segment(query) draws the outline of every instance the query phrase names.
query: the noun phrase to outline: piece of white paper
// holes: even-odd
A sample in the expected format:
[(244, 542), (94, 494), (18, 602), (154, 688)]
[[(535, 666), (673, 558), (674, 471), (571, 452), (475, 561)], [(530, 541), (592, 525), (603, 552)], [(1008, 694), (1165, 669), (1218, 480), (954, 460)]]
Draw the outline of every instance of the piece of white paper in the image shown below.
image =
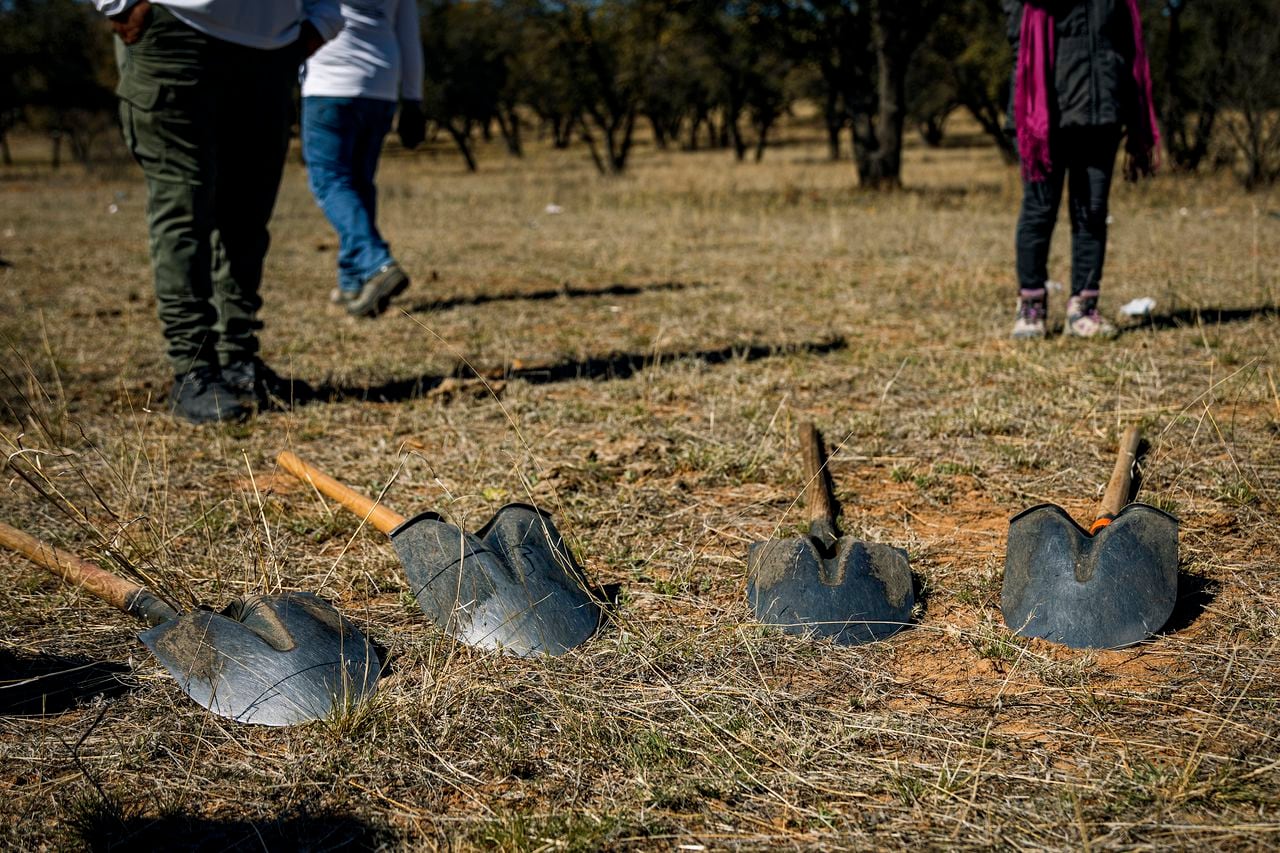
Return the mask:
[(1138, 317), (1150, 315), (1156, 303), (1153, 297), (1141, 297), (1132, 300), (1120, 307), (1120, 311), (1127, 316)]

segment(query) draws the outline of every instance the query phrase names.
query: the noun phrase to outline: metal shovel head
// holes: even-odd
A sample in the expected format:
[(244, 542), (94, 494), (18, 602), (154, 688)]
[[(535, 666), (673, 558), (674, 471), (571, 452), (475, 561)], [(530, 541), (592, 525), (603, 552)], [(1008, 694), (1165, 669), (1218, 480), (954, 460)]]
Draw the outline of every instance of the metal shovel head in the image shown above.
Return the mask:
[(854, 645), (887, 638), (909, 624), (914, 603), (913, 583), (905, 551), (881, 544), (867, 543), (844, 536), (837, 541), (835, 557), (823, 559), (811, 538), (794, 538), (753, 543), (748, 554), (748, 599), (758, 619), (792, 634), (833, 639), (840, 644)]
[(559, 655), (581, 644), (597, 631), (602, 612), (599, 604), (588, 592), (585, 578), (548, 515), (530, 505), (512, 504), (503, 507), (474, 535), (444, 521), (434, 513), (423, 513), (405, 522), (390, 533), (421, 610), (445, 632), (468, 645), (520, 656)]
[(1010, 521), (1001, 609), (1007, 626), (1022, 636), (1043, 638), (1075, 648), (1117, 648), (1139, 642), (1160, 629), (1170, 617), (1177, 600), (1178, 519), (1149, 505), (1132, 503), (1123, 508), (1110, 524), (1091, 536), (1060, 507), (1047, 504), (1025, 510)]
[(373, 689), (382, 667), (378, 654), (362, 633), (324, 600), (311, 593), (296, 592), (281, 595), (248, 597), (234, 601), (221, 612), (202, 610), (189, 612), (138, 635), (192, 699), (215, 713), (242, 722), (276, 726), (292, 725), (327, 717), (352, 706)]

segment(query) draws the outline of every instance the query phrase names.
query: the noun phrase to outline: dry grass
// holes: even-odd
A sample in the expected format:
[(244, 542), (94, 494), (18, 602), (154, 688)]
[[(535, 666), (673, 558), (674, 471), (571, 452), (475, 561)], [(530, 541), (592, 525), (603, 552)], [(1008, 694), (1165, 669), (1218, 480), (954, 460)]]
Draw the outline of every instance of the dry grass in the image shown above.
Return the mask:
[[(1154, 295), (1160, 321), (1105, 344), (1008, 342), (1016, 178), (985, 146), (909, 151), (905, 193), (859, 194), (849, 164), (827, 164), (813, 129), (797, 126), (762, 165), (736, 165), (724, 154), (639, 152), (629, 177), (602, 181), (581, 152), (536, 151), (523, 163), (488, 150), (475, 177), (444, 147), (411, 158), (391, 151), (383, 167), (384, 230), (416, 282), (391, 317), (357, 324), (327, 305), (335, 241), (292, 165), (277, 210), (267, 274), (264, 351), (271, 364), (322, 389), (329, 400), (224, 428), (188, 428), (159, 413), (168, 382), (149, 283), (140, 181), (134, 173), (50, 175), (30, 163), (0, 177), (0, 320), (5, 440), (82, 514), (80, 522), (15, 478), (5, 483), (3, 520), (93, 557), (109, 544), (156, 582), (214, 605), (242, 592), (302, 588), (325, 594), (392, 652), (392, 669), (368, 710), (331, 723), (280, 731), (234, 725), (193, 706), (132, 637), (133, 624), (9, 554), (0, 555), (0, 663), (20, 675), (66, 669), (45, 716), (0, 716), (0, 847), (143, 845), (478, 848), (847, 847), (1047, 848), (1273, 847), (1280, 832), (1280, 492), (1278, 198), (1241, 195), (1228, 180), (1171, 178), (1116, 191), (1106, 306)], [(532, 499), (549, 508), (593, 579), (624, 589), (614, 622), (581, 650), (556, 660), (515, 661), (456, 647), (419, 618), (386, 540), (273, 471), (273, 455), (286, 447), (407, 511), (434, 508), (472, 528), (508, 499)], [(1143, 494), (1182, 517), (1183, 601), (1168, 634), (1126, 652), (1081, 653), (1012, 638), (999, 620), (998, 595), (1007, 517), (1031, 503), (1053, 500), (1083, 518), (1100, 493), (1120, 427), (1136, 418), (1151, 437)], [(747, 544), (802, 524), (795, 422), (814, 416), (839, 450), (832, 464), (848, 530), (906, 548), (927, 595), (917, 628), (875, 646), (840, 648), (793, 639), (753, 624), (742, 591)], [(1067, 278), (1066, 233), (1055, 248), (1054, 277)], [(500, 377), (489, 392), (471, 373)]]

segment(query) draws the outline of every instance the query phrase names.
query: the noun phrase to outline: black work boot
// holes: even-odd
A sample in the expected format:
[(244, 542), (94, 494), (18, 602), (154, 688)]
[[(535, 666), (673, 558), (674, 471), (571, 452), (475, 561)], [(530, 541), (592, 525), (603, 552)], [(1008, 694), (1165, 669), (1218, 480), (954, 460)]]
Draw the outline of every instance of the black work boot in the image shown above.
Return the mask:
[(259, 358), (256, 356), (233, 362), (223, 367), (221, 371), (223, 380), (242, 402), (255, 405), (262, 409), (275, 405), (286, 408), (294, 402), (297, 395), (303, 391), (302, 384), (280, 376)]
[(236, 393), (223, 380), (218, 370), (209, 366), (201, 366), (176, 376), (169, 398), (169, 412), (194, 424), (242, 420), (248, 415), (248, 411), (237, 397)]

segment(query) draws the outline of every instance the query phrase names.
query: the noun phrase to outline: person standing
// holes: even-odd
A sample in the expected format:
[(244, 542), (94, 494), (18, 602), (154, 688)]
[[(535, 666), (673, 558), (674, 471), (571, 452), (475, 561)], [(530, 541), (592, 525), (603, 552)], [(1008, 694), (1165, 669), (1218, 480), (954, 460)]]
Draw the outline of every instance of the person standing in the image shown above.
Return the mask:
[(345, 25), (341, 34), (311, 57), (306, 66), (302, 87), (302, 140), (310, 187), (315, 199), (339, 235), (338, 282), (330, 298), (355, 316), (374, 317), (384, 312), (391, 300), (407, 288), (410, 280), (391, 253), (376, 224), (376, 172), (384, 140), (390, 129), (399, 104), (398, 134), (404, 147), (414, 149), (424, 138), (425, 120), (422, 113), (423, 59), (417, 7), (414, 0), (348, 0), (340, 5)]
[(120, 116), (125, 140), (146, 181), (150, 250), (160, 319), (175, 380), (169, 399), (170, 412), (194, 423), (239, 419), (281, 388), (281, 380), (259, 359), (259, 291), (269, 239), (268, 226), (282, 175), (292, 122), (292, 95), (299, 63), (342, 29), (338, 0), (100, 0), (93, 0), (98, 10), (107, 15), (118, 38)]
[(1024, 188), (1016, 235), (1016, 268), (1020, 295), (1012, 335), (1015, 339), (1042, 338), (1046, 334), (1048, 255), (1065, 183), (1068, 188), (1072, 241), (1071, 295), (1067, 301), (1064, 335), (1083, 338), (1112, 338), (1117, 330), (1097, 310), (1107, 242), (1108, 197), (1120, 138), (1126, 138), (1126, 179), (1154, 173), (1159, 142), (1150, 76), (1137, 0), (1006, 0), (1016, 56), (1014, 115)]

